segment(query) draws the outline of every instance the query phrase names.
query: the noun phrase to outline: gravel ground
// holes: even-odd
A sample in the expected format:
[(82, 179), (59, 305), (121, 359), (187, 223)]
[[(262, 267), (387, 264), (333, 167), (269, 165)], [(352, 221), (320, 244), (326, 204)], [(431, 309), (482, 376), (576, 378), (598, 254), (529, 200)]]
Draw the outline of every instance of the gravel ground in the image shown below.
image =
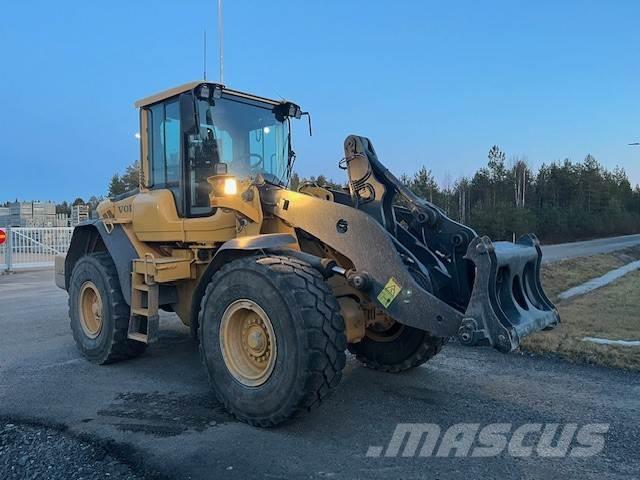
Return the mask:
[(81, 480), (113, 478), (118, 479), (140, 479), (145, 477), (135, 473), (129, 465), (115, 458), (100, 446), (72, 436), (63, 431), (48, 427), (14, 423), (0, 422), (0, 478), (4, 480), (15, 479), (66, 479)]

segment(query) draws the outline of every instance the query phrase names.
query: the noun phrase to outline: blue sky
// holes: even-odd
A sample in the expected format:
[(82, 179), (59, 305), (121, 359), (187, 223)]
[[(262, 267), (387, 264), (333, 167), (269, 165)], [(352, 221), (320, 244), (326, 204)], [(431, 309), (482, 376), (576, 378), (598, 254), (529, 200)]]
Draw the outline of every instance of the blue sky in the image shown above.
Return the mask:
[[(290, 98), (312, 112), (315, 134), (309, 139), (304, 122), (295, 127), (296, 170), (305, 176), (323, 174), (342, 180), (343, 173), (337, 167), (345, 135), (356, 133), (371, 137), (381, 159), (394, 173), (410, 173), (425, 165), (433, 171), (438, 181), (470, 174), (485, 163), (488, 148), (496, 143), (509, 155), (525, 155), (533, 166), (567, 157), (579, 161), (589, 152), (607, 167), (624, 166), (634, 183), (640, 183), (640, 148), (626, 145), (640, 139), (640, 27), (640, 1), (487, 1), (271, 1), (224, 0), (226, 85), (265, 96)], [(70, 199), (104, 193), (110, 176), (138, 158), (136, 99), (202, 76), (202, 29), (208, 28), (209, 79), (216, 79), (218, 69), (215, 1), (82, 1), (4, 2), (0, 19), (0, 102), (3, 107), (0, 138), (0, 199)]]

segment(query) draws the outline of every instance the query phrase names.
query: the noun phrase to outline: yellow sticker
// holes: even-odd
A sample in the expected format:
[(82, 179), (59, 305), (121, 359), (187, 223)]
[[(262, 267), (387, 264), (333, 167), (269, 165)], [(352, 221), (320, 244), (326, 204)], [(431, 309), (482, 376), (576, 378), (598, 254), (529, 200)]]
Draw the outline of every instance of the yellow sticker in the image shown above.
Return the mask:
[(387, 309), (400, 292), (402, 289), (401, 285), (392, 277), (390, 278), (385, 286), (377, 296), (378, 301)]

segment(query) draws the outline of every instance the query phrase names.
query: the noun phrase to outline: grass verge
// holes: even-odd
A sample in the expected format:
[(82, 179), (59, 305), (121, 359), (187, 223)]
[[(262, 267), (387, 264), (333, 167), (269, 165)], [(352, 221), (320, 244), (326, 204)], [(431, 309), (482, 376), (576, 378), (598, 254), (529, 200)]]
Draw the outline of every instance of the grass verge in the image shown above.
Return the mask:
[(640, 257), (640, 248), (615, 253), (565, 261), (543, 266), (543, 282), (549, 294), (556, 303), (561, 316), (561, 324), (552, 331), (536, 333), (526, 338), (522, 343), (522, 350), (537, 353), (552, 353), (572, 361), (579, 361), (640, 371), (640, 348), (593, 344), (581, 340), (586, 336), (599, 337), (614, 340), (640, 340), (640, 271), (633, 272), (610, 284), (585, 295), (561, 302), (557, 302), (557, 295), (563, 291), (632, 261)]
[(633, 247), (615, 252), (585, 257), (581, 257), (543, 265), (541, 274), (543, 286), (548, 295), (554, 302), (558, 301), (557, 295), (570, 288), (580, 285), (593, 278), (601, 276), (610, 271), (633, 261), (640, 259), (640, 247)]

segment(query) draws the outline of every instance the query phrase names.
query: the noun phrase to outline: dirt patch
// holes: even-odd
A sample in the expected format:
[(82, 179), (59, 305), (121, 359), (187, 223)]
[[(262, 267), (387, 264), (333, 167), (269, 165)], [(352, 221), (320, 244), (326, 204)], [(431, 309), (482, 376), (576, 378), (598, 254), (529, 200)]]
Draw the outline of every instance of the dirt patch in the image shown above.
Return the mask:
[(110, 406), (98, 412), (98, 420), (102, 423), (108, 423), (123, 431), (147, 433), (151, 435), (165, 437), (178, 435), (188, 430), (203, 431), (208, 428), (234, 421), (233, 417), (224, 410), (223, 406), (209, 396), (185, 395), (174, 393), (130, 393), (120, 393)]
[[(539, 353), (555, 353), (567, 359), (635, 370), (640, 370), (640, 348), (631, 346), (602, 345), (581, 341), (584, 336), (604, 338), (612, 340), (635, 340), (640, 338), (640, 321), (638, 315), (640, 311), (640, 271), (636, 271), (608, 285), (583, 296), (557, 303), (561, 318), (561, 324), (553, 331), (537, 333), (526, 338), (521, 345), (523, 350)], [(587, 266), (576, 266), (580, 274), (613, 263), (616, 259), (597, 259), (591, 258), (582, 260)], [(560, 287), (559, 283), (555, 294), (571, 286)], [(596, 276), (605, 272), (591, 274)]]

